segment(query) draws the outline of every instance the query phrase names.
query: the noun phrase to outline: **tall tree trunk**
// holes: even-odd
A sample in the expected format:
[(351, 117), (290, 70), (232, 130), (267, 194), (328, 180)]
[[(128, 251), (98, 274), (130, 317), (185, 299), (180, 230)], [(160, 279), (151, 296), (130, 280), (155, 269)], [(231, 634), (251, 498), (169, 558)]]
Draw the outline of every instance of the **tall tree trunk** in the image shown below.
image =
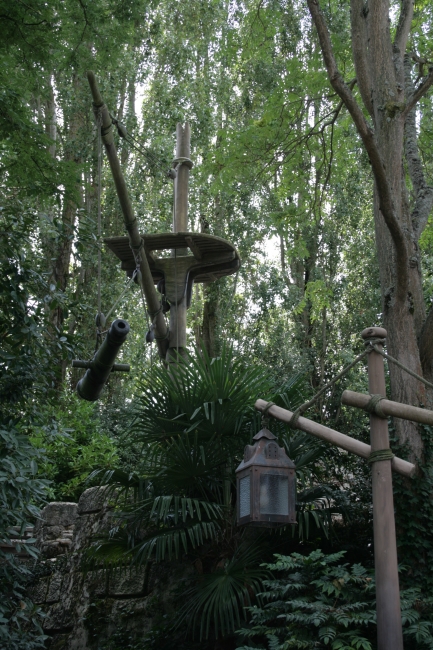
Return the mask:
[(57, 125), (56, 112), (56, 108), (53, 84), (50, 78), (49, 85), (49, 93), (48, 97), (45, 101), (45, 131), (47, 135), (52, 141), (48, 149), (50, 156), (54, 159), (56, 156)]
[[(394, 42), (391, 41), (389, 7), (387, 0), (371, 0), (367, 6), (360, 0), (352, 0), (351, 22), (353, 55), (360, 93), (373, 125), (373, 129), (337, 67), (327, 26), (317, 0), (308, 0), (308, 5), (317, 30), (324, 60), (331, 83), (349, 111), (369, 156), (375, 181), (374, 198), (375, 229), (383, 307), (383, 323), (388, 332), (388, 352), (419, 375), (431, 368), (433, 346), (425, 346), (422, 358), (420, 352), (425, 316), (418, 249), (419, 238), (426, 223), (433, 203), (433, 191), (425, 183), (419, 158), (414, 125), (414, 107), (433, 82), (433, 72), (415, 90), (411, 82), (410, 61), (405, 54), (413, 13), (413, 0), (403, 0)], [(427, 404), (430, 397), (421, 383), (394, 365), (390, 363), (391, 396), (393, 400), (415, 405)], [(410, 460), (417, 463), (423, 459), (423, 441), (416, 425), (408, 421), (395, 419), (395, 425), (399, 441), (410, 449)], [(405, 155), (414, 194), (413, 205), (409, 204), (405, 165)]]
[[(52, 272), (52, 279), (60, 291), (64, 292), (68, 286), (69, 274), (77, 211), (82, 199), (82, 190), (81, 175), (77, 170), (75, 183), (65, 195), (62, 213), (62, 233), (55, 256)], [(80, 149), (77, 145), (78, 136), (84, 125), (84, 116), (78, 102), (69, 115), (65, 110), (65, 116), (67, 133), (64, 157), (66, 161), (75, 163), (78, 168), (82, 161)], [(63, 308), (54, 309), (51, 318), (54, 327), (61, 328), (64, 319), (63, 314)], [(78, 97), (81, 84), (81, 79), (75, 74), (73, 80), (74, 95)]]

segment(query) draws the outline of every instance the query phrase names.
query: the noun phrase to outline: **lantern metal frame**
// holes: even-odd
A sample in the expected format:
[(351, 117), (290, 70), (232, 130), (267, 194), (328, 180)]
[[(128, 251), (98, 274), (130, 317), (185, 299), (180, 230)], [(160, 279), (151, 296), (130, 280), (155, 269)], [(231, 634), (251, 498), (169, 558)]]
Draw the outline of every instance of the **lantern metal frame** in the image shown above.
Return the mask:
[[(296, 484), (295, 465), (287, 455), (284, 448), (280, 447), (275, 435), (264, 427), (254, 438), (255, 444), (246, 446), (244, 452), (244, 458), (236, 470), (237, 486), (237, 525), (246, 525), (272, 527), (282, 526), (296, 523)], [(287, 481), (287, 487), (283, 484)]]

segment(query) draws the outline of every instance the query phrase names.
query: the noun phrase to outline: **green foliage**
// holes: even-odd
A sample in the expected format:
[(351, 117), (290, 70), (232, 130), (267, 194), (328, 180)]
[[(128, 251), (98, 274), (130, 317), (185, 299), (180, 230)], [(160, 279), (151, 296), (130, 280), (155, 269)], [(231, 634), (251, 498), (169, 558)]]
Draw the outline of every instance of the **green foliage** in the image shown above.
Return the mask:
[(47, 404), (44, 410), (44, 424), (33, 427), (31, 441), (36, 448), (44, 450), (44, 459), (40, 466), (40, 475), (51, 480), (50, 497), (54, 500), (77, 501), (88, 484), (89, 474), (97, 467), (104, 469), (115, 467), (117, 463), (117, 451), (113, 439), (102, 431), (96, 405), (79, 399), (75, 393), (65, 392), (55, 404)]
[[(176, 625), (186, 624), (190, 633), (204, 639), (230, 635), (239, 626), (244, 604), (251, 602), (266, 574), (258, 565), (270, 543), (272, 532), (259, 532), (235, 528), (235, 469), (243, 456), (243, 450), (260, 425), (253, 404), (257, 396), (269, 394), (273, 386), (261, 368), (247, 367), (228, 347), (223, 347), (220, 357), (212, 359), (203, 351), (169, 368), (153, 368), (145, 375), (140, 394), (132, 405), (133, 421), (128, 424), (122, 447), (127, 447), (128, 472), (120, 469), (92, 475), (91, 479), (110, 485), (118, 506), (115, 524), (108, 539), (97, 540), (87, 554), (86, 563), (89, 568), (104, 566), (110, 569), (131, 563), (143, 564), (150, 560), (195, 558), (201, 568), (199, 574), (182, 594), (188, 593), (187, 602), (180, 606)], [(313, 530), (328, 535), (332, 512), (340, 511), (336, 492), (325, 482), (327, 462), (335, 452), (303, 434), (273, 422), (276, 431), (299, 468), (299, 527), (292, 527), (292, 533), (307, 539)], [(292, 408), (302, 399), (303, 378), (297, 376), (280, 388), (273, 400)], [(130, 464), (135, 451), (135, 470)]]
[(105, 552), (108, 560), (110, 548), (118, 562), (121, 550), (136, 562), (145, 562), (154, 551), (160, 560), (167, 554), (179, 557), (179, 553), (202, 544), (205, 539), (217, 540), (223, 520), (231, 519), (233, 508), (233, 484), (235, 464), (250, 436), (254, 397), (259, 391), (268, 389), (269, 385), (259, 369), (246, 369), (242, 362), (233, 358), (233, 352), (226, 348), (219, 359), (210, 359), (204, 352), (188, 358), (188, 362), (180, 362), (176, 367), (151, 369), (146, 375), (133, 408), (134, 418), (124, 437), (125, 444), (135, 450), (136, 466), (133, 473), (116, 471), (105, 474), (100, 483), (110, 482), (128, 498), (132, 492), (135, 497), (126, 510), (119, 530), (114, 531), (109, 541), (98, 547), (97, 554)]
[[(305, 557), (295, 552), (289, 556), (275, 555), (276, 562), (264, 565), (269, 571), (281, 573), (281, 577), (263, 582), (267, 590), (260, 593), (261, 605), (248, 608), (251, 619), (250, 627), (240, 630), (241, 637), (254, 645), (242, 645), (238, 650), (252, 650), (257, 647), (272, 650), (327, 648), (331, 650), (371, 650), (376, 647), (375, 583), (373, 573), (359, 564), (339, 564), (345, 552), (326, 555), (318, 550)], [(411, 588), (401, 593), (402, 618), (406, 648), (427, 649), (433, 647), (432, 598), (422, 598), (420, 588)]]
[(199, 628), (200, 639), (209, 638), (211, 627), (216, 637), (230, 635), (240, 624), (240, 617), (245, 615), (244, 606), (251, 603), (251, 595), (257, 593), (268, 574), (266, 570), (257, 566), (260, 554), (257, 548), (252, 545), (243, 545), (237, 549), (231, 558), (227, 558), (221, 561), (213, 573), (203, 576), (201, 580), (185, 593), (186, 602), (179, 612), (178, 619), (180, 623), (186, 618), (192, 628)]
[[(421, 588), (423, 594), (431, 594), (433, 590), (433, 577), (428, 569), (433, 561), (433, 532), (432, 528), (433, 512), (433, 505), (431, 497), (433, 490), (433, 462), (432, 427), (425, 425), (419, 425), (425, 445), (425, 465), (421, 466), (417, 475), (409, 482), (397, 476), (393, 477), (393, 485), (396, 503), (396, 521), (398, 552), (399, 561), (409, 570), (403, 577), (405, 587), (409, 587), (415, 584)], [(396, 453), (404, 458), (406, 454), (406, 449), (399, 447), (394, 440)], [(407, 516), (409, 511), (412, 516)]]
[[(24, 544), (16, 541), (22, 539), (27, 526), (33, 522), (38, 513), (37, 504), (42, 503), (46, 496), (48, 482), (37, 477), (40, 454), (29, 442), (28, 438), (13, 421), (0, 423), (0, 545), (8, 545), (14, 543), (17, 553), (28, 554), (29, 559), (36, 558), (38, 554), (33, 545), (35, 539), (28, 539)], [(31, 571), (10, 552), (0, 547), (0, 646), (13, 650), (31, 650), (43, 647), (44, 636), (41, 629), (42, 617), (41, 608), (33, 604), (27, 593), (27, 586), (31, 578)]]

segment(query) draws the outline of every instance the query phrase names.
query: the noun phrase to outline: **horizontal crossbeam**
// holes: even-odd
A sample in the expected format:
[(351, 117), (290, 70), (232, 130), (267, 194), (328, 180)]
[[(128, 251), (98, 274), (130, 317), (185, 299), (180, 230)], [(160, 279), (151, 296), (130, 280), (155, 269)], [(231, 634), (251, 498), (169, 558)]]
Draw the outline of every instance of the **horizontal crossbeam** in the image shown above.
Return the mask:
[[(296, 422), (296, 428), (363, 458), (368, 459), (371, 453), (371, 446), (306, 418), (300, 416)], [(409, 462), (394, 456), (391, 462), (392, 469), (399, 474), (408, 477), (412, 477), (415, 472), (415, 465)], [(267, 409), (268, 414), (277, 419), (290, 425), (293, 416), (293, 412), (274, 405)], [(256, 409), (263, 412), (267, 406), (268, 402), (259, 398), (254, 405)]]
[[(396, 402), (384, 398), (379, 401), (381, 411), (387, 416), (396, 417), (413, 421), (429, 425), (433, 425), (433, 411)], [(342, 395), (341, 400), (343, 404), (352, 406), (367, 410), (368, 405), (371, 401), (372, 395), (360, 393), (348, 390), (345, 390)], [(374, 407), (370, 410), (374, 414), (375, 412)]]

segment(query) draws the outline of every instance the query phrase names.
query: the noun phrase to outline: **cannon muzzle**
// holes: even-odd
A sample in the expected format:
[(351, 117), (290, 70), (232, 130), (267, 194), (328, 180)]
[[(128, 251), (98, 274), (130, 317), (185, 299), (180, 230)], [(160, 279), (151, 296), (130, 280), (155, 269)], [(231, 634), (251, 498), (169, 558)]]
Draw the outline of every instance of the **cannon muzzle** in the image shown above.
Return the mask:
[(95, 354), (84, 376), (77, 384), (77, 392), (80, 397), (89, 401), (96, 401), (99, 397), (106, 382), (115, 364), (115, 360), (119, 350), (128, 335), (130, 328), (128, 322), (121, 319), (117, 319), (111, 325), (105, 339)]

